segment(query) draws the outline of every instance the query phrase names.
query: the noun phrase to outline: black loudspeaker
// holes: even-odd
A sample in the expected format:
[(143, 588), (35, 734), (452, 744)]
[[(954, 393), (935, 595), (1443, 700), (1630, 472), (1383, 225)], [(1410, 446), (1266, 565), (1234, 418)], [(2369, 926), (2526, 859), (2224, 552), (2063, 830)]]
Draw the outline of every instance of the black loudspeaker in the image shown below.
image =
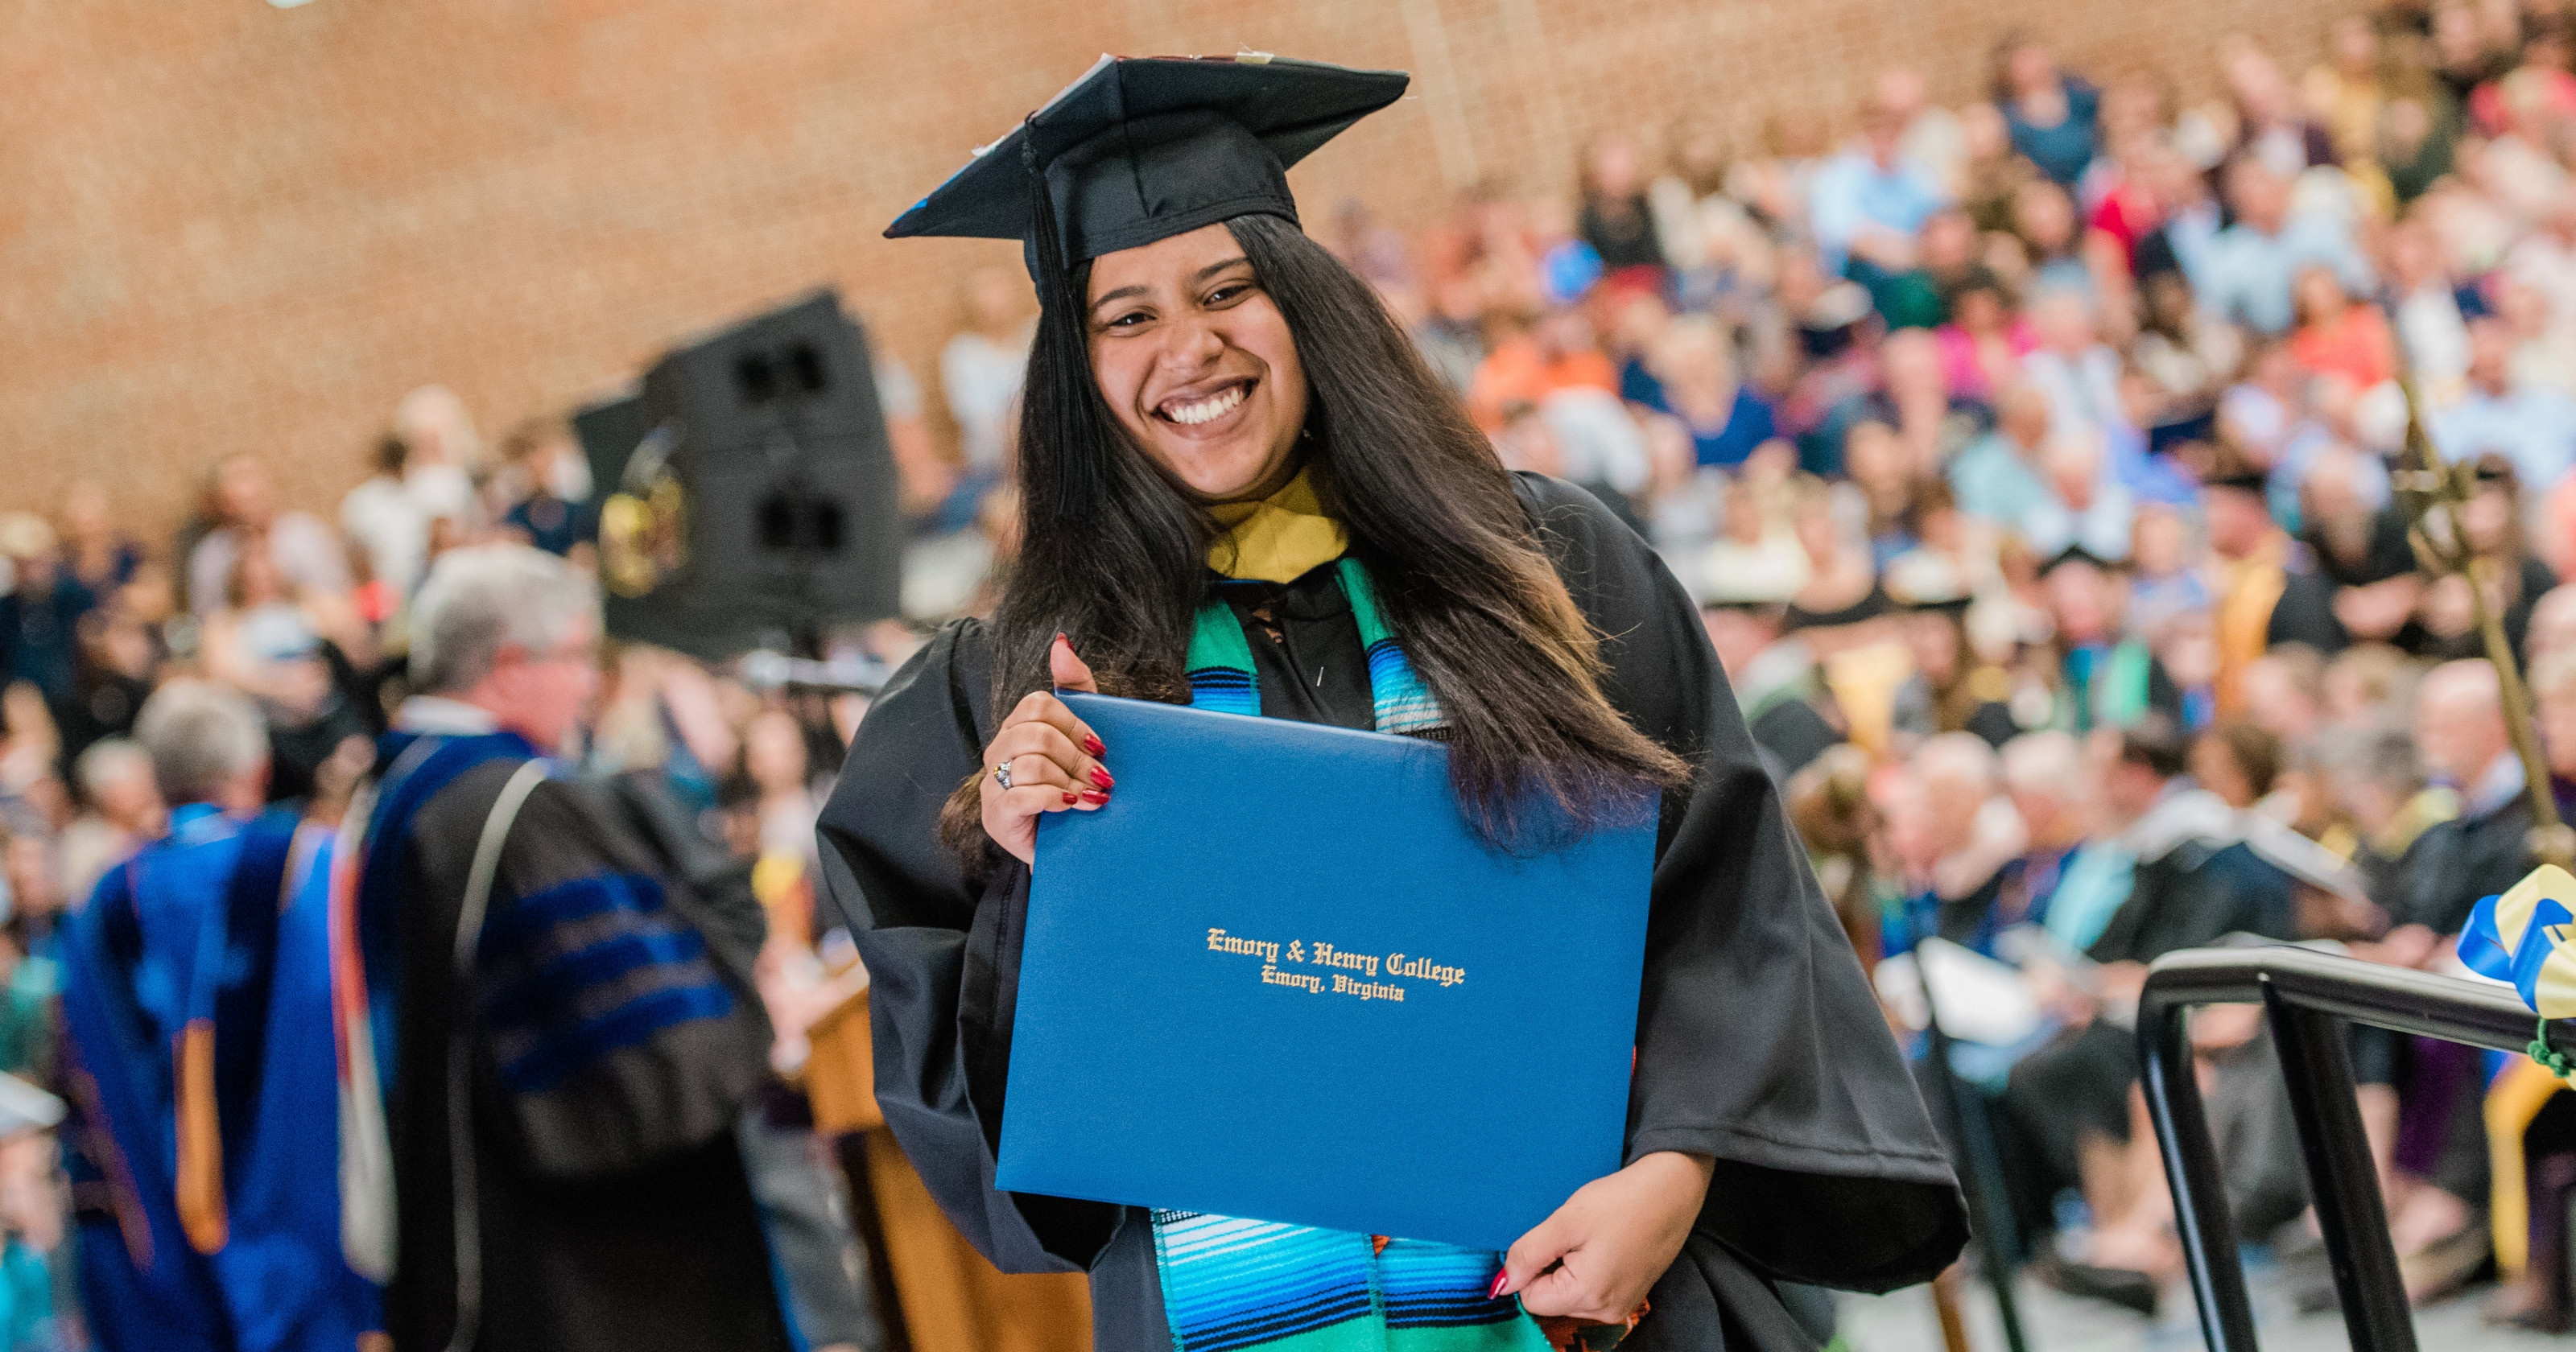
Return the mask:
[(573, 419), (602, 493), (599, 546), (609, 634), (721, 660), (761, 646), (806, 645), (828, 627), (889, 617), (899, 613), (901, 539), (896, 477), (864, 332), (828, 290), (669, 352), (646, 373), (639, 395), (582, 409)]

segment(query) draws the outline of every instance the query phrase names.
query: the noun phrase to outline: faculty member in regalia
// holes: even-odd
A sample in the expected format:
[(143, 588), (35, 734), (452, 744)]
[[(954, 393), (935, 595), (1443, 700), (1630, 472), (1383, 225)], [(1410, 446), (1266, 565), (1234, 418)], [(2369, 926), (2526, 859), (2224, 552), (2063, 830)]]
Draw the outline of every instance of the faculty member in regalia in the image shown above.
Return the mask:
[(354, 1352), (381, 1336), (380, 1291), (343, 1259), (340, 1193), (326, 1162), (336, 1157), (326, 915), (329, 832), (286, 811), (261, 812), (269, 777), (269, 741), (258, 707), (232, 687), (184, 678), (164, 685), (141, 706), (135, 730), (172, 812), (168, 832), (113, 867), (62, 929), (64, 1061), (72, 1111), (65, 1133), (77, 1214), (69, 1243), (92, 1336), (103, 1352)]
[[(1577, 487), (1507, 470), (1364, 283), (1300, 231), (1284, 168), (1403, 91), (1406, 76), (1250, 56), (1106, 61), (895, 223), (889, 234), (1024, 238), (1042, 303), (1019, 444), (1023, 542), (992, 620), (953, 623), (893, 679), (863, 725), (822, 825), (826, 877), (872, 972), (878, 1096), (899, 1141), (953, 1221), (1006, 1270), (1088, 1270), (1102, 1352), (1238, 1346), (1250, 1329), (1290, 1346), (1546, 1347), (1542, 1320), (1632, 1327), (1623, 1349), (1803, 1348), (1815, 1341), (1780, 1300), (1778, 1281), (1881, 1290), (1929, 1278), (1954, 1258), (1966, 1235), (1961, 1199), (1923, 1106), (1765, 775), (1688, 596), (1638, 537)], [(1047, 811), (1117, 812), (1117, 758), (1050, 690), (1088, 690), (1446, 740), (1461, 808), (1500, 844), (1513, 841), (1527, 794), (1546, 795), (1580, 824), (1662, 791), (1623, 1169), (1583, 1187), (1510, 1250), (1419, 1263), (1416, 1248), (1273, 1225), (1240, 1226), (1222, 1249), (1157, 1229), (1208, 1221), (992, 1189), (1036, 819)], [(1287, 1282), (1254, 1279), (1322, 1253), (1359, 1255)], [(1549, 1066), (1498, 1064), (1527, 1093), (1547, 1093)], [(1301, 1302), (1271, 1292), (1348, 1284)]]
[(444, 553), (412, 602), (411, 698), (380, 746), (379, 771), (357, 806), (333, 892), (335, 1007), (344, 1071), (339, 1162), (349, 1203), (342, 1241), (359, 1269), (388, 1276), (385, 1316), (396, 1352), (636, 1352), (782, 1352), (792, 1345), (734, 1129), (743, 1106), (766, 1078), (770, 1032), (748, 974), (763, 933), (756, 902), (698, 883), (669, 847), (603, 786), (559, 777), (549, 760), (577, 724), (595, 687), (598, 604), (594, 585), (559, 559), (522, 545), (486, 545)]

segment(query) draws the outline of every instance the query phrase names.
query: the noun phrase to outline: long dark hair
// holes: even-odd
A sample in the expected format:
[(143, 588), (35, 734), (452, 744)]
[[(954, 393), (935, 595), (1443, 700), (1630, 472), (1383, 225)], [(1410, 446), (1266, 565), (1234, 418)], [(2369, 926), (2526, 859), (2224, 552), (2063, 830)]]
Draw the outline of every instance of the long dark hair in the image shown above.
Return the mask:
[[(1263, 214), (1226, 222), (1288, 326), (1312, 391), (1301, 449), (1320, 494), (1376, 583), (1390, 628), (1447, 717), (1451, 783), (1468, 818), (1496, 845), (1519, 845), (1533, 824), (1533, 794), (1552, 799), (1573, 831), (1637, 808), (1646, 789), (1685, 782), (1686, 763), (1630, 726), (1601, 693), (1598, 640), (1544, 554), (1510, 480), (1487, 441), (1364, 282), (1290, 223)], [(1182, 665), (1202, 595), (1213, 522), (1188, 490), (1128, 437), (1097, 390), (1080, 299), (1089, 293), (1088, 264), (1061, 272), (1068, 295), (1047, 297), (1028, 369), (1019, 447), (1023, 530), (994, 621), (996, 711), (1051, 683), (1048, 654), (1055, 633), (1068, 634), (1106, 692), (1174, 702), (1188, 698)], [(952, 798), (946, 832), (960, 847), (977, 846), (979, 774)]]

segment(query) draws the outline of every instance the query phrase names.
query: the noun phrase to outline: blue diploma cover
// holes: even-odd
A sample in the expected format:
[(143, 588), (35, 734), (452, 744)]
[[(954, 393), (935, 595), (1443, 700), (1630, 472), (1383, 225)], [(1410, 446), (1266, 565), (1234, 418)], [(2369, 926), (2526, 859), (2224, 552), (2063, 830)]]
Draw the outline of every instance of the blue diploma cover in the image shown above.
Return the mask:
[(1042, 817), (1020, 971), (997, 1182), (1004, 1189), (1504, 1249), (1586, 1183), (1621, 1167), (1655, 827), (1652, 808), (1546, 853), (1511, 856), (1486, 847), (1461, 815), (1447, 779), (1447, 749), (1427, 740), (1074, 694), (1066, 702), (1103, 738), (1120, 782), (1104, 810)]

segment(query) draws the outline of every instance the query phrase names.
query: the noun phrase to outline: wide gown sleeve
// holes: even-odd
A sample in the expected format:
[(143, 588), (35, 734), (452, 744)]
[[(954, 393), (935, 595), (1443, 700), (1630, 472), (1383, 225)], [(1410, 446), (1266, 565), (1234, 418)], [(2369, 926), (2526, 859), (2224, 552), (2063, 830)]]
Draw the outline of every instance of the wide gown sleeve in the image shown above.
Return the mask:
[(1024, 865), (1000, 855), (988, 878), (972, 879), (938, 837), (938, 815), (951, 792), (981, 765), (981, 749), (991, 736), (989, 647), (981, 625), (966, 619), (946, 628), (894, 676), (864, 721), (819, 825), (824, 889), (853, 936), (869, 971), (877, 1098), (894, 1136), (936, 1200), (975, 1247), (1005, 1272), (1065, 1271), (1088, 1266), (1117, 1224), (1118, 1207), (997, 1191), (993, 1186), (1011, 1013), (1029, 875)]
[(1571, 593), (1602, 636), (1606, 695), (1638, 728), (1694, 763), (1694, 782), (1664, 796), (1651, 897), (1626, 1157), (1667, 1149), (1714, 1156), (1717, 1167), (1697, 1230), (1775, 1278), (1878, 1291), (1930, 1278), (1954, 1258), (1966, 1239), (1965, 1208), (1944, 1152), (1858, 964), (1815, 880), (1689, 597), (1649, 547), (1580, 488), (1525, 474), (1521, 492)]

